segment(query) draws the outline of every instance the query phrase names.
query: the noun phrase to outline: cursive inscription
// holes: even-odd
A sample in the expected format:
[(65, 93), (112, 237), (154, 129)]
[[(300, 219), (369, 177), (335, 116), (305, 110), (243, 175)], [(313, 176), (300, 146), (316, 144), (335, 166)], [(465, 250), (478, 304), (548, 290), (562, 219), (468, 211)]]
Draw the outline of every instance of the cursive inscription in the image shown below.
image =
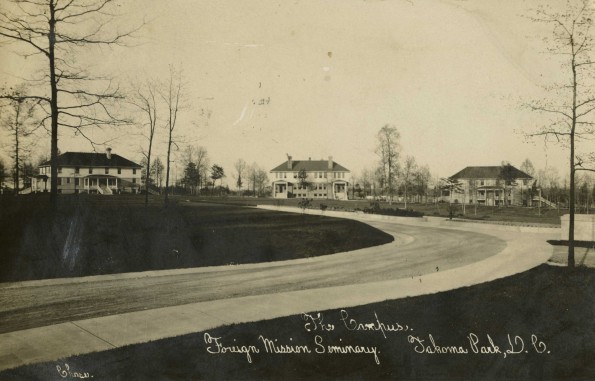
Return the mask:
[(402, 325), (398, 323), (389, 323), (381, 322), (377, 315), (377, 314), (374, 310), (374, 321), (370, 322), (359, 322), (353, 318), (349, 318), (349, 314), (345, 309), (340, 311), (341, 318), (340, 318), (343, 323), (345, 328), (350, 331), (380, 331), (384, 338), (387, 338), (386, 333), (389, 332), (394, 332), (413, 331), (406, 325)]
[(376, 364), (380, 364), (380, 360), (378, 356), (380, 352), (376, 346), (366, 346), (343, 343), (341, 338), (338, 343), (326, 343), (321, 335), (314, 335), (314, 343), (295, 343), (292, 338), (283, 342), (276, 338), (270, 338), (263, 335), (258, 336), (257, 345), (225, 345), (222, 341), (222, 337), (214, 337), (208, 333), (204, 333), (204, 340), (207, 352), (211, 354), (244, 354), (248, 362), (252, 363), (254, 354), (264, 353), (269, 354), (294, 355), (304, 354), (329, 355), (337, 355), (368, 354), (372, 356)]
[(438, 343), (431, 333), (427, 338), (423, 338), (412, 335), (408, 335), (408, 342), (413, 345), (413, 349), (416, 353), (425, 354), (468, 354), (491, 355), (501, 355), (505, 358), (511, 355), (527, 354), (531, 351), (539, 354), (550, 353), (545, 343), (538, 339), (537, 335), (531, 334), (530, 346), (526, 344), (526, 340), (520, 336), (507, 334), (504, 346), (496, 342), (490, 334), (486, 334), (485, 337), (481, 337), (474, 333), (468, 333), (465, 344), (448, 344)]
[(209, 333), (205, 333), (204, 338), (205, 344), (208, 344), (207, 348), (207, 352), (211, 354), (215, 354), (236, 353), (245, 354), (248, 362), (252, 364), (252, 358), (251, 354), (258, 353), (260, 352), (256, 346), (252, 345), (236, 345), (226, 346), (221, 343), (221, 337), (212, 337)]
[(65, 363), (63, 367), (60, 365), (56, 365), (56, 369), (61, 377), (64, 378), (76, 378), (80, 379), (93, 378), (93, 377), (94, 376), (87, 372), (79, 372), (71, 371), (70, 368), (69, 364)]

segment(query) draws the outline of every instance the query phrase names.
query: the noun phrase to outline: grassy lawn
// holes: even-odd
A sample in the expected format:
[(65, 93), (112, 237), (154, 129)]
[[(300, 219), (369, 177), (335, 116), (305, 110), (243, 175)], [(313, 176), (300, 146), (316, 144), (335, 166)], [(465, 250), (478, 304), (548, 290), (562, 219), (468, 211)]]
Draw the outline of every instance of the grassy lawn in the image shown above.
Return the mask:
[(0, 197), (0, 278), (2, 282), (181, 268), (275, 261), (323, 255), (392, 242), (392, 236), (359, 222), (332, 218), (267, 211), (237, 206), (188, 202), (176, 199), (170, 207), (164, 209), (160, 200), (155, 198), (146, 209), (143, 204), (144, 196), (119, 196), (107, 197), (82, 195), (60, 197), (57, 211), (51, 211), (46, 195), (32, 195), (23, 197)]
[[(97, 380), (133, 379), (138, 380), (243, 380), (247, 379), (270, 380), (340, 379), (345, 380), (510, 380), (595, 380), (595, 270), (582, 268), (573, 273), (564, 268), (543, 265), (528, 272), (485, 284), (437, 294), (374, 304), (353, 308), (321, 312), (328, 330), (315, 329), (312, 320), (295, 316), (248, 324), (227, 326), (208, 331), (211, 342), (207, 342), (204, 332), (70, 358), (54, 362), (27, 366), (0, 373), (0, 379), (58, 379), (57, 366), (68, 364), (72, 371), (88, 372)], [(306, 346), (311, 353), (267, 353), (261, 335), (280, 344)], [(402, 326), (402, 331), (354, 330), (350, 319), (378, 327), (377, 319), (388, 326)], [(224, 346), (253, 346), (258, 352), (251, 350), (250, 361), (245, 353), (207, 353), (218, 351), (213, 337)], [(329, 353), (329, 346), (365, 346), (372, 353), (350, 354)], [(430, 334), (436, 346), (456, 348), (467, 353), (435, 353)]]
[[(461, 204), (455, 204), (455, 217), (490, 222), (524, 224), (530, 225), (535, 224), (560, 225), (560, 216), (569, 212), (563, 209), (553, 209), (543, 206), (540, 211), (538, 208), (514, 207), (480, 206), (465, 206), (464, 212)], [(284, 199), (228, 197), (224, 199), (216, 197), (182, 196), (186, 199), (197, 201), (202, 200), (206, 201), (215, 200), (222, 202), (239, 205), (254, 205), (261, 204), (297, 207), (300, 199)], [(335, 200), (320, 200), (314, 199), (311, 204), (312, 209), (320, 209), (321, 204), (327, 205), (328, 210), (353, 211), (370, 207), (370, 201), (362, 200), (339, 201)], [(408, 203), (406, 209), (420, 212), (427, 216), (448, 217), (448, 203)], [(382, 208), (396, 208), (405, 209), (405, 204), (395, 202), (391, 205), (384, 201), (379, 203)]]

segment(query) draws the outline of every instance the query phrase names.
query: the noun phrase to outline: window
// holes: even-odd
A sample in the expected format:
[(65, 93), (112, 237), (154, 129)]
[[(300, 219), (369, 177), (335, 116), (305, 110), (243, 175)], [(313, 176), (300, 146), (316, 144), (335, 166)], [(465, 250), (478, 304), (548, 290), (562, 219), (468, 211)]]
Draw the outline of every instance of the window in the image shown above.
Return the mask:
[(74, 182), (75, 186), (79, 186), (80, 185), (79, 178), (75, 178), (75, 181)]
[(138, 179), (134, 178), (132, 180), (133, 185), (134, 184), (136, 184), (136, 180)]
[(66, 184), (70, 184), (70, 180), (72, 180), (70, 178), (66, 178)]
[(58, 185), (62, 185), (62, 178), (57, 178), (57, 181)]
[(75, 174), (79, 174), (80, 172), (80, 168), (79, 167), (75, 167)]
[(118, 174), (121, 174), (121, 168), (118, 168), (117, 171)]
[(324, 172), (324, 178), (327, 178), (327, 172)]
[(484, 179), (480, 180), (480, 186), (484, 186), (485, 184), (484, 180), (482, 180)]
[(89, 168), (88, 171), (89, 174), (93, 174), (93, 169), (91, 168)]
[(58, 167), (58, 173), (61, 174), (62, 172), (62, 167)]
[(105, 170), (105, 174), (109, 174), (109, 168), (106, 167)]
[(136, 169), (135, 167), (133, 170), (133, 175), (135, 175), (137, 170)]

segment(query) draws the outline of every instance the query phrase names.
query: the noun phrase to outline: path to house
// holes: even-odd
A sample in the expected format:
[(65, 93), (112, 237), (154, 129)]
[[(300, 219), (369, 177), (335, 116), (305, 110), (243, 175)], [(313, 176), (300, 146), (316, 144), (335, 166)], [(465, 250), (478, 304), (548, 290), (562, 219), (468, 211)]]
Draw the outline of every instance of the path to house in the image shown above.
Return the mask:
[(538, 229), (451, 222), (440, 219), (418, 219), (325, 212), (329, 215), (353, 218), (373, 225), (395, 236), (395, 242), (386, 245), (320, 257), (284, 262), (72, 278), (0, 284), (0, 370), (31, 363), (56, 360), (60, 358), (201, 331), (228, 324), (249, 322), (315, 311), (366, 304), (385, 300), (425, 294), (476, 284), (525, 271), (546, 261), (553, 251), (545, 240), (558, 238), (559, 229)]

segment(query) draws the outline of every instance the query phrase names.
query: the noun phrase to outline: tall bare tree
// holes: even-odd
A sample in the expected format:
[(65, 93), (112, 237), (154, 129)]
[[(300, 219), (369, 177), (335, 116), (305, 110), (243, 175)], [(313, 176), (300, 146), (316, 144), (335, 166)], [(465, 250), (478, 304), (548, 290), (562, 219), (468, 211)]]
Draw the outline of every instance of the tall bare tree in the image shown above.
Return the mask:
[(169, 201), (169, 184), (171, 160), (172, 146), (177, 146), (174, 140), (175, 138), (174, 132), (177, 122), (178, 113), (182, 107), (183, 89), (182, 74), (181, 70), (176, 69), (173, 65), (170, 65), (170, 73), (167, 85), (165, 90), (162, 94), (162, 97), (166, 104), (168, 113), (167, 118), (166, 125), (168, 136), (167, 144), (166, 169), (165, 205), (167, 205)]
[(584, 140), (593, 137), (595, 123), (592, 118), (595, 105), (594, 71), (595, 67), (595, 49), (592, 26), (595, 21), (595, 9), (590, 0), (569, 1), (565, 10), (557, 11), (549, 7), (538, 8), (528, 18), (534, 22), (552, 25), (552, 36), (547, 39), (549, 53), (560, 58), (562, 69), (567, 75), (563, 83), (554, 83), (544, 89), (549, 93), (547, 98), (530, 102), (525, 105), (532, 110), (548, 115), (548, 121), (527, 134), (532, 137), (540, 136), (553, 139), (569, 149), (569, 168), (570, 172), (569, 201), (568, 267), (573, 268), (575, 264), (574, 246), (575, 208), (575, 180), (576, 172), (582, 170), (595, 171), (589, 164), (595, 163), (595, 154), (591, 152), (581, 152), (576, 145)]
[[(23, 57), (40, 56), (45, 57), (47, 66), (42, 78), (28, 78), (45, 85), (45, 90), (40, 89), (38, 94), (28, 95), (27, 98), (39, 101), (49, 115), (43, 120), (44, 126), (50, 121), (51, 141), (51, 161), (55, 162), (58, 155), (58, 127), (72, 128), (78, 134), (85, 137), (93, 144), (95, 143), (85, 131), (86, 127), (111, 125), (124, 122), (113, 114), (110, 103), (120, 97), (108, 78), (91, 77), (83, 67), (76, 64), (76, 59), (88, 46), (120, 45), (134, 30), (123, 32), (113, 25), (114, 15), (109, 11), (117, 6), (116, 0), (4, 0), (0, 12), (0, 36), (3, 40), (13, 42), (25, 48), (19, 52)], [(55, 206), (57, 195), (57, 165), (51, 165), (51, 201)], [(7, 98), (12, 98), (5, 90), (0, 96)]]
[(380, 167), (382, 170), (383, 182), (388, 194), (390, 204), (392, 204), (393, 194), (395, 186), (397, 173), (399, 166), (398, 162), (399, 156), (399, 144), (400, 134), (395, 126), (387, 124), (382, 127), (377, 134), (377, 145), (376, 152), (380, 157)]
[(143, 131), (142, 134), (147, 140), (147, 148), (143, 153), (146, 159), (145, 167), (145, 207), (148, 206), (149, 189), (151, 173), (151, 158), (153, 145), (157, 124), (157, 103), (156, 99), (157, 95), (157, 88), (155, 82), (148, 81), (143, 85), (138, 87), (133, 97), (132, 104), (140, 110), (143, 119), (142, 126)]

